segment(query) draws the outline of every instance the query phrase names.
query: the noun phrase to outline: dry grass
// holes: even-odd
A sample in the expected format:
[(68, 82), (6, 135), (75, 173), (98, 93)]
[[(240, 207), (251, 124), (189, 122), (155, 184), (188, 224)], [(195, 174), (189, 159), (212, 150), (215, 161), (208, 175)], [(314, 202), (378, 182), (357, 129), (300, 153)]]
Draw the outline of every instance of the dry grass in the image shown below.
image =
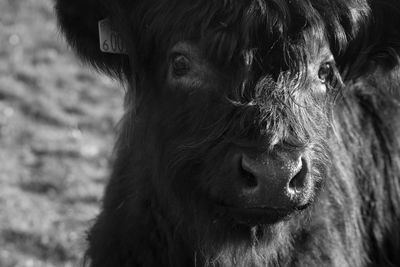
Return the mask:
[(122, 112), (122, 101), (123, 91), (116, 83), (94, 73), (82, 66), (65, 44), (56, 26), (51, 0), (1, 0), (0, 5), (0, 260), (0, 266), (78, 266), (81, 262), (85, 244), (85, 232), (98, 212), (101, 195), (109, 170), (109, 164), (116, 123)]

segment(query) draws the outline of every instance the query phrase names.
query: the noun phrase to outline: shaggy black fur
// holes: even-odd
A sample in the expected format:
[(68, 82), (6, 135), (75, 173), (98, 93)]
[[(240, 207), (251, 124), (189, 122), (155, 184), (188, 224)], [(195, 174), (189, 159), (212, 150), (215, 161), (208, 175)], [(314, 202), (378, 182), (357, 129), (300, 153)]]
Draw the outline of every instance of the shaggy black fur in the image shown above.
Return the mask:
[[(399, 64), (400, 42), (400, 0), (99, 0), (56, 0), (56, 9), (60, 25), (68, 40), (82, 58), (97, 68), (127, 83), (126, 113), (122, 121), (112, 176), (106, 189), (101, 213), (89, 233), (87, 256), (89, 266), (390, 266), (400, 266), (400, 73)], [(263, 217), (245, 224), (220, 202), (240, 206), (250, 199), (234, 194), (239, 175), (231, 161), (238, 152), (270, 158), (282, 153), (289, 158), (300, 153), (307, 160), (309, 173), (309, 192), (300, 198), (307, 200), (307, 208), (275, 221)], [(107, 16), (123, 36), (128, 47), (128, 56), (105, 54), (99, 51), (97, 23)], [(325, 63), (329, 64), (331, 72), (322, 80), (321, 71)], [(188, 57), (190, 63), (175, 62), (176, 54)]]

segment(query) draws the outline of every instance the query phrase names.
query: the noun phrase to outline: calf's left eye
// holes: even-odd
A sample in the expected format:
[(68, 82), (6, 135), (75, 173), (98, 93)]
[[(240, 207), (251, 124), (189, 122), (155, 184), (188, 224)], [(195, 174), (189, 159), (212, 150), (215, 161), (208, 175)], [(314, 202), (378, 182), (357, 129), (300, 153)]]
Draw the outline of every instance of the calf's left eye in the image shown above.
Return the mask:
[(184, 55), (180, 54), (177, 54), (173, 56), (172, 61), (172, 73), (175, 78), (177, 78), (181, 77), (185, 75), (190, 71), (191, 67), (189, 59)]
[(323, 83), (327, 83), (331, 81), (333, 76), (333, 67), (331, 63), (329, 62), (325, 63), (323, 63), (320, 67), (318, 72), (318, 76), (321, 82)]

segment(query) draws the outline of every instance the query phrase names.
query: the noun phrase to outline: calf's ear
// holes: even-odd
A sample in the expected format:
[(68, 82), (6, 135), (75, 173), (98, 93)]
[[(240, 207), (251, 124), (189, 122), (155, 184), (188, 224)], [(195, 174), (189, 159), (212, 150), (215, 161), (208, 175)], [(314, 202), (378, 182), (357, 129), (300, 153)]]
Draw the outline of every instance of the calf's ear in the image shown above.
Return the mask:
[(369, 17), (359, 22), (361, 27), (357, 36), (350, 42), (346, 52), (340, 59), (340, 65), (344, 71), (344, 75), (346, 80), (356, 79), (369, 73), (379, 68), (385, 71), (389, 71), (400, 64), (400, 0), (369, 0), (370, 10)]
[[(130, 70), (129, 60), (127, 55), (123, 54), (110, 53), (102, 52), (100, 48), (99, 27), (99, 21), (109, 18), (111, 23), (115, 20), (113, 17), (114, 12), (109, 8), (110, 3), (106, 4), (101, 0), (55, 0), (55, 8), (57, 17), (61, 30), (65, 35), (68, 42), (80, 57), (84, 61), (92, 65), (98, 70), (114, 77), (122, 79), (129, 74)], [(116, 10), (119, 1), (114, 1)]]

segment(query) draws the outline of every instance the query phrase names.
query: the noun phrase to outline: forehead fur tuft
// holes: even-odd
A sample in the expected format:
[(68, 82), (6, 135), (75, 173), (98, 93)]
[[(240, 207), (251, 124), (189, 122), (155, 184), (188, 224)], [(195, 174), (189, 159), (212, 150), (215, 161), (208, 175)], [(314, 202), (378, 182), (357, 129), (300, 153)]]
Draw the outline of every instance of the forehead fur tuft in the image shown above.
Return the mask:
[(282, 53), (298, 55), (295, 44), (302, 41), (308, 35), (315, 39), (327, 39), (335, 56), (342, 54), (349, 43), (358, 32), (360, 27), (366, 24), (369, 11), (368, 0), (206, 0), (84, 0), (56, 0), (56, 10), (60, 26), (68, 41), (83, 59), (99, 69), (115, 76), (125, 73), (128, 77), (132, 67), (125, 56), (105, 54), (100, 52), (97, 25), (99, 20), (109, 17), (116, 28), (120, 30), (130, 51), (131, 62), (140, 68), (142, 62), (148, 64), (148, 58), (165, 55), (165, 51), (176, 41), (185, 39), (206, 40), (205, 46), (208, 54), (222, 63), (231, 61), (244, 52), (260, 50), (262, 55), (274, 48), (276, 56), (282, 58)]
[[(137, 38), (139, 51), (150, 51), (149, 46), (157, 50), (165, 51), (174, 41), (185, 39), (190, 40), (207, 40), (207, 50), (222, 60), (229, 60), (233, 56), (247, 49), (255, 48), (267, 51), (278, 43), (282, 49), (286, 49), (296, 42), (303, 39), (306, 34), (318, 40), (328, 38), (332, 51), (338, 54), (345, 49), (347, 44), (357, 31), (358, 24), (364, 20), (368, 13), (368, 6), (365, 0), (337, 0), (333, 1), (325, 0), (223, 0), (206, 1), (200, 0), (185, 1), (177, 0), (160, 0), (136, 1), (120, 0), (120, 7), (128, 18), (132, 37)], [(118, 13), (118, 17), (125, 16)]]

